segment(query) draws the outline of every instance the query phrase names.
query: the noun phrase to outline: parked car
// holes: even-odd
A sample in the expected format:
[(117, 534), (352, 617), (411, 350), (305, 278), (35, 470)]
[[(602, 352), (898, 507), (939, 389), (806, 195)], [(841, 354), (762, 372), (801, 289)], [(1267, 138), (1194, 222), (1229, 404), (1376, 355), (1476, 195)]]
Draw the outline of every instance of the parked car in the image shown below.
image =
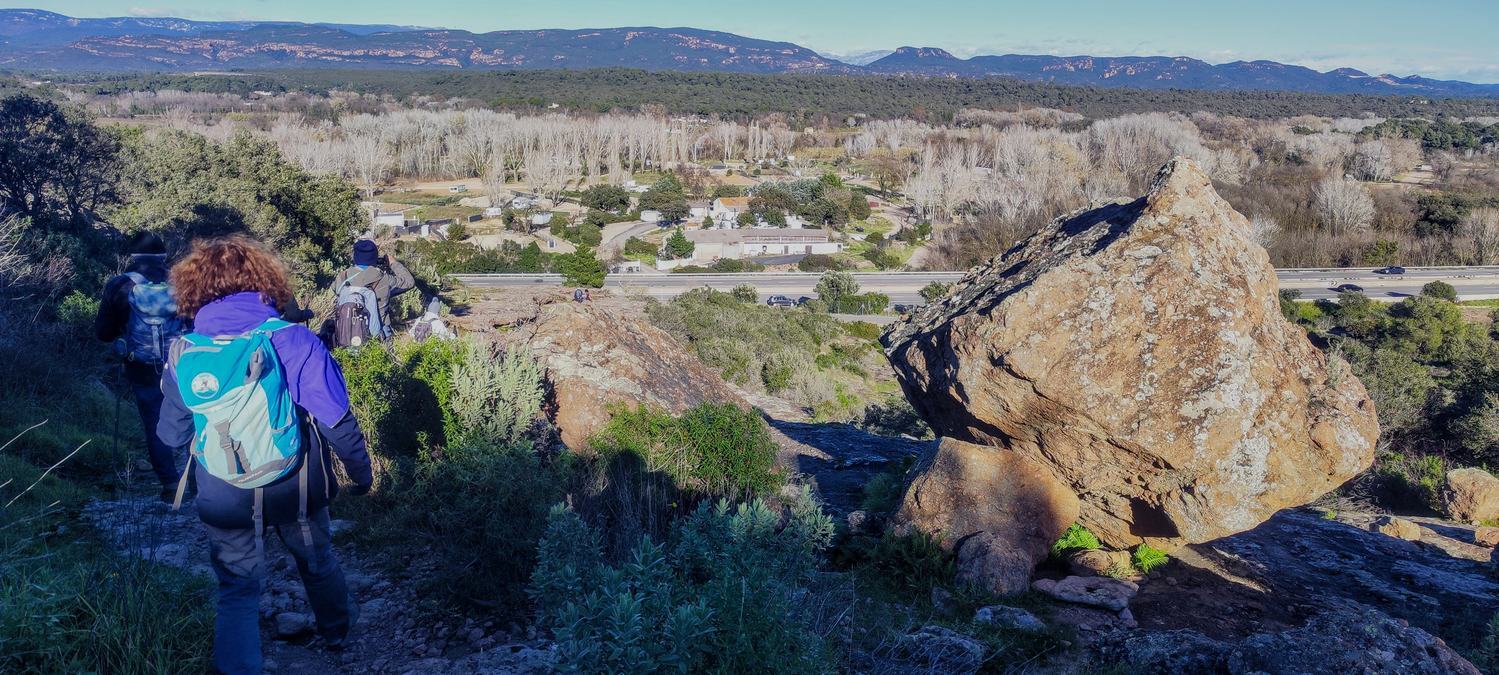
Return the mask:
[(1389, 275), (1402, 275), (1406, 273), (1406, 268), (1399, 266), (1390, 266), (1374, 270), (1374, 274)]
[(805, 306), (809, 302), (813, 300), (813, 298), (808, 296), (801, 296), (794, 302), (798, 306)]
[(792, 307), (796, 306), (796, 302), (784, 295), (772, 295), (767, 299), (766, 303), (768, 306), (779, 307)]
[(898, 314), (906, 314), (916, 309), (916, 305), (897, 303), (892, 306), (892, 309)]
[(1360, 293), (1364, 291), (1364, 288), (1358, 285), (1350, 283), (1345, 283), (1332, 288), (1331, 290), (1341, 293), (1346, 292), (1353, 292)]
[(464, 185), (454, 185), (449, 187), (449, 193), (463, 193), (468, 191), (468, 187)]

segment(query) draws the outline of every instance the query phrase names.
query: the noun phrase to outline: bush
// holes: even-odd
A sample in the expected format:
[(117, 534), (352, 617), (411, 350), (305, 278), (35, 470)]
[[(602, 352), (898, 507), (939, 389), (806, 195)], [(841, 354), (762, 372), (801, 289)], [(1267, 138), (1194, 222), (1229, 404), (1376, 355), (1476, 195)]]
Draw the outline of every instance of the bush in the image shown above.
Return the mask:
[(1054, 558), (1062, 559), (1072, 552), (1080, 550), (1094, 550), (1100, 547), (1101, 543), (1095, 535), (1081, 525), (1075, 523), (1070, 526), (1059, 540), (1052, 545), (1051, 553)]
[(495, 444), (519, 444), (537, 422), (542, 400), (542, 367), (529, 353), (512, 349), (499, 356), (493, 355), (488, 348), (474, 347), (466, 350), (462, 361), (454, 366), (452, 377), (452, 395), (449, 403), (454, 423), (467, 440)]
[(952, 288), (954, 284), (941, 282), (933, 281), (921, 289), (920, 294), (924, 301), (928, 303), (936, 302), (945, 296)]
[(752, 284), (738, 284), (729, 292), (733, 297), (741, 302), (754, 304), (758, 302), (759, 295), (757, 290)]
[(351, 406), (365, 433), (369, 449), (378, 471), (387, 472), (395, 470), (395, 464), (415, 458), (421, 450), (433, 445), (442, 447), (458, 435), (459, 428), (451, 413), (452, 373), (469, 348), (461, 341), (428, 340), (420, 343), (402, 341), (391, 347), (380, 344), (357, 350), (340, 349), (335, 351), (347, 384)]
[(1482, 672), (1489, 673), (1499, 671), (1499, 612), (1496, 612), (1485, 627), (1484, 632), (1480, 639), (1478, 648), (1470, 655), (1472, 663)]
[(1383, 453), (1377, 459), (1374, 470), (1380, 488), (1386, 501), (1401, 508), (1441, 513), (1441, 493), (1445, 483), (1446, 465), (1442, 458), (1434, 455), (1410, 456), (1392, 453)]
[(804, 495), (790, 507), (784, 527), (781, 514), (758, 500), (732, 508), (728, 502), (704, 504), (674, 526), (668, 546), (642, 539), (620, 565), (604, 563), (597, 535), (575, 512), (553, 510), (530, 588), (542, 624), (554, 632), (560, 661), (567, 670), (604, 673), (705, 672), (817, 672), (831, 669), (831, 651), (813, 627), (802, 587), (816, 567), (817, 555), (830, 543), (834, 524)]
[(439, 454), (427, 454), (419, 459), (413, 477), (382, 496), (388, 503), (384, 511), (368, 521), (368, 536), (382, 544), (419, 553), (437, 565), (425, 581), (427, 592), (437, 593), (452, 601), (480, 606), (517, 616), (525, 612), (524, 586), (534, 567), (536, 546), (545, 528), (548, 506), (562, 499), (568, 475), (565, 463), (546, 461), (527, 448), (478, 442), (456, 445)]
[(1458, 298), (1456, 290), (1451, 284), (1441, 281), (1433, 281), (1424, 285), (1421, 290), (1421, 295), (1457, 303)]
[(861, 583), (878, 593), (892, 595), (900, 600), (921, 602), (930, 598), (933, 587), (952, 587), (955, 576), (954, 556), (943, 548), (940, 537), (919, 531), (906, 535), (886, 534), (880, 538), (861, 537), (851, 540), (841, 555), (848, 559)]
[(882, 334), (882, 328), (874, 323), (863, 321), (850, 321), (841, 323), (846, 334), (877, 344)]
[(930, 438), (932, 433), (930, 428), (902, 394), (897, 393), (888, 396), (884, 401), (869, 405), (865, 410), (861, 427), (870, 432), (886, 436), (910, 436), (916, 438)]
[(824, 254), (810, 254), (803, 257), (797, 264), (798, 270), (804, 272), (821, 272), (846, 270), (848, 266), (835, 256)]
[(598, 260), (593, 251), (587, 246), (579, 246), (575, 252), (557, 256), (557, 266), (564, 278), (564, 284), (570, 286), (600, 288), (603, 286), (607, 271), (604, 264)]
[(715, 497), (743, 497), (769, 494), (779, 488), (784, 480), (774, 467), (776, 447), (763, 420), (755, 410), (744, 410), (732, 404), (703, 403), (674, 418), (661, 409), (645, 407), (615, 409), (609, 422), (589, 443), (606, 459), (619, 454), (631, 454), (642, 460), (647, 470), (668, 475), (678, 487), (700, 496)]

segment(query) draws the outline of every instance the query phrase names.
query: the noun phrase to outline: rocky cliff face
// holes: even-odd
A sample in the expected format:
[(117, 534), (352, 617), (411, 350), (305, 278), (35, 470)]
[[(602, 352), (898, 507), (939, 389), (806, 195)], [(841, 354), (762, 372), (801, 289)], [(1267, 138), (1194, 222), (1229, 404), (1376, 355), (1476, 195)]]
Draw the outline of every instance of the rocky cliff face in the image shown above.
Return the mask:
[(467, 330), (489, 332), (501, 347), (515, 345), (528, 349), (546, 369), (549, 415), (558, 427), (563, 441), (569, 448), (586, 448), (588, 439), (609, 420), (611, 406), (649, 404), (678, 414), (703, 402), (732, 402), (745, 407), (749, 406), (673, 336), (649, 324), (631, 302), (596, 291), (594, 301), (579, 304), (560, 291), (538, 292), (508, 291), (502, 296), (475, 302), (459, 324)]
[(1307, 503), (1370, 465), (1379, 428), (1364, 386), (1340, 363), (1329, 363), (1298, 329), (1279, 316), (1276, 280), (1266, 253), (1249, 239), (1247, 221), (1215, 193), (1203, 171), (1181, 158), (1163, 168), (1149, 194), (1133, 202), (1112, 204), (1059, 219), (1013, 249), (971, 272), (945, 297), (892, 326), (882, 339), (907, 396), (940, 435), (1003, 448), (1044, 465), (1081, 499), (1080, 520), (1107, 543), (1121, 547), (1148, 539), (1160, 546), (1207, 541), (1252, 528), (1283, 508)]

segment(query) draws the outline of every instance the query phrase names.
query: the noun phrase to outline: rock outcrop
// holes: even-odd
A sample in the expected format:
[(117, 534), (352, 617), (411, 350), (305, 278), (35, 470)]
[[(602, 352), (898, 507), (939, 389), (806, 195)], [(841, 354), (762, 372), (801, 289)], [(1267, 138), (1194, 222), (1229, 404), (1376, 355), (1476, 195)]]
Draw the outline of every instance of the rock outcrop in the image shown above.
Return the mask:
[(1499, 519), (1499, 478), (1481, 468), (1471, 467), (1448, 471), (1446, 475), (1443, 497), (1443, 507), (1452, 519), (1462, 522), (1476, 524)]
[[(1132, 202), (1112, 204), (1059, 219), (1001, 256), (973, 270), (944, 298), (894, 324), (881, 338), (907, 396), (939, 435), (997, 448), (994, 457), (1022, 457), (1044, 466), (1081, 500), (1080, 522), (1117, 549), (1147, 540), (1160, 547), (1207, 541), (1252, 528), (1283, 508), (1307, 503), (1371, 465), (1378, 428), (1373, 405), (1363, 386), (1341, 362), (1332, 363), (1279, 313), (1276, 277), (1265, 252), (1249, 238), (1248, 222), (1215, 193), (1208, 178), (1188, 160), (1175, 159), (1162, 170), (1148, 195)], [(1000, 505), (1012, 498), (993, 493)]]
[(567, 294), (557, 291), (538, 292), (507, 291), (503, 298), (483, 299), (472, 304), (458, 323), (467, 330), (489, 332), (501, 347), (516, 346), (528, 349), (545, 368), (548, 391), (547, 413), (560, 430), (562, 440), (569, 448), (580, 449), (609, 420), (611, 406), (650, 404), (677, 414), (704, 402), (729, 402), (745, 407), (749, 406), (677, 339), (647, 322), (633, 301), (596, 292), (590, 302), (574, 302)]

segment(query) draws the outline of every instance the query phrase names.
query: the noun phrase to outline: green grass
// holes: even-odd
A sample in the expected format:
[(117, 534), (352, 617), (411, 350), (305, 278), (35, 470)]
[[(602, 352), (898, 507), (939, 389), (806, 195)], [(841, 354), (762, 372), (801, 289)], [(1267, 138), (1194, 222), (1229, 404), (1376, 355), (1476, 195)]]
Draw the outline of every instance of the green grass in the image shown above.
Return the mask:
[(1483, 299), (1479, 300), (1468, 300), (1457, 303), (1462, 306), (1476, 307), (1499, 308), (1499, 299)]

